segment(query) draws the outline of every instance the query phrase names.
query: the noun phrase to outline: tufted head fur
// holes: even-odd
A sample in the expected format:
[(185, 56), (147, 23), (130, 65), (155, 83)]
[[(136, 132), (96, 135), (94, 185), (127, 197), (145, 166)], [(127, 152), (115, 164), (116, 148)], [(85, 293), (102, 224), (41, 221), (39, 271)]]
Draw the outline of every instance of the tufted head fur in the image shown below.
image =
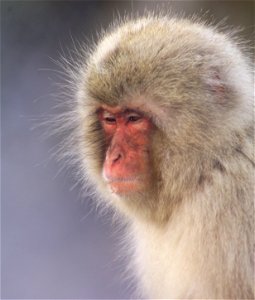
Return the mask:
[[(154, 184), (145, 196), (146, 202), (135, 199), (127, 201), (128, 205), (115, 201), (126, 213), (141, 214), (146, 218), (155, 219), (163, 222), (169, 218), (174, 207), (186, 196), (202, 190), (205, 184), (213, 184), (214, 172), (230, 171), (227, 161), (229, 156), (239, 155), (236, 150), (242, 148), (241, 141), (246, 139), (247, 133), (252, 127), (252, 118), (251, 109), (253, 93), (252, 84), (252, 76), (249, 64), (231, 37), (199, 22), (183, 19), (149, 16), (121, 24), (105, 35), (97, 44), (95, 50), (81, 70), (82, 75), (78, 82), (78, 109), (81, 119), (79, 149), (85, 171), (104, 195), (105, 187), (101, 175), (105, 150), (100, 125), (95, 114), (100, 105), (105, 104), (112, 106), (131, 106), (141, 109), (149, 116), (157, 129), (152, 137), (152, 159), (151, 164), (154, 171)], [(251, 159), (251, 142), (242, 154)]]
[[(140, 288), (143, 297), (177, 299), (254, 299), (254, 265), (253, 261), (254, 239), (254, 158), (253, 148), (254, 128), (252, 111), (253, 93), (253, 80), (251, 64), (242, 52), (242, 48), (230, 34), (224, 34), (200, 21), (156, 16), (151, 15), (121, 23), (105, 33), (91, 51), (79, 49), (81, 59), (67, 64), (72, 78), (76, 101), (69, 114), (59, 117), (66, 124), (59, 126), (72, 132), (69, 139), (61, 145), (67, 156), (76, 162), (80, 170), (79, 177), (92, 184), (103, 202), (121, 210), (130, 222), (134, 254), (133, 267), (135, 275), (139, 276)], [(110, 193), (102, 177), (102, 169), (107, 151), (103, 129), (98, 117), (98, 109), (104, 106), (139, 109), (150, 119), (153, 126), (151, 131), (149, 152), (152, 180), (146, 191), (130, 196)], [(91, 53), (86, 59), (87, 52)]]

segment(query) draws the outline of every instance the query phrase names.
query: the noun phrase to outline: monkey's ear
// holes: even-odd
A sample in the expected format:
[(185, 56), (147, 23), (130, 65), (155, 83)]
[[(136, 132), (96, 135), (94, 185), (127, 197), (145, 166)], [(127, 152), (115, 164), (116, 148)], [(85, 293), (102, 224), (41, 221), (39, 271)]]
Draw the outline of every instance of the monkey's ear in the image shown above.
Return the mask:
[(210, 71), (207, 78), (206, 77), (206, 82), (207, 88), (211, 94), (215, 97), (218, 103), (225, 103), (227, 99), (227, 91), (226, 84), (222, 78), (222, 77), (219, 70), (215, 68), (214, 68), (210, 70)]

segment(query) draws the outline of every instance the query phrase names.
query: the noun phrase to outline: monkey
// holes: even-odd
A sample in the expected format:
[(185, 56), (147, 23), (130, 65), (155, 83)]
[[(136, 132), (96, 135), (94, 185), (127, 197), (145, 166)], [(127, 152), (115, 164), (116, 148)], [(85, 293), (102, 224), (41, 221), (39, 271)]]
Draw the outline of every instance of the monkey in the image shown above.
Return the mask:
[(117, 211), (127, 224), (130, 234), (129, 247), (133, 249), (132, 274), (138, 279), (138, 297), (173, 299), (254, 299), (254, 167), (253, 140), (254, 134), (252, 108), (253, 92), (252, 63), (232, 34), (220, 32), (218, 28), (198, 20), (166, 16), (149, 15), (124, 21), (104, 33), (86, 58), (82, 53), (75, 78), (76, 102), (74, 110), (79, 121), (76, 130), (76, 139), (72, 142), (77, 148), (77, 159), (83, 179), (92, 186), (101, 202)]

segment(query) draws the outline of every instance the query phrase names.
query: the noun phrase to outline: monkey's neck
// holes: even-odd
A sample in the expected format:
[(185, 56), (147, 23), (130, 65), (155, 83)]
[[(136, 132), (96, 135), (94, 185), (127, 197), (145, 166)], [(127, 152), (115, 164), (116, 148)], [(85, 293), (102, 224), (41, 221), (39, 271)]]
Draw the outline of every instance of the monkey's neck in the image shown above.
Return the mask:
[[(177, 299), (198, 298), (233, 298), (229, 296), (234, 295), (233, 286), (229, 291), (222, 283), (231, 281), (233, 276), (240, 279), (239, 270), (230, 261), (240, 259), (240, 253), (245, 253), (250, 246), (246, 228), (252, 228), (252, 218), (247, 218), (250, 210), (249, 201), (244, 203), (246, 198), (233, 200), (232, 195), (238, 191), (232, 191), (232, 184), (224, 185), (224, 181), (222, 186), (218, 186), (218, 191), (213, 194), (210, 186), (203, 191), (182, 200), (177, 209), (173, 211), (169, 220), (162, 225), (155, 222), (149, 222), (135, 220), (132, 224), (135, 264), (135, 269), (141, 276), (141, 285), (151, 298), (173, 298)], [(245, 264), (250, 265), (251, 257), (247, 256)], [(239, 218), (237, 223), (232, 216)], [(192, 286), (196, 286), (196, 290), (191, 290)], [(246, 241), (240, 245), (240, 240)], [(242, 285), (248, 284), (243, 281)], [(219, 287), (216, 292), (215, 286)]]

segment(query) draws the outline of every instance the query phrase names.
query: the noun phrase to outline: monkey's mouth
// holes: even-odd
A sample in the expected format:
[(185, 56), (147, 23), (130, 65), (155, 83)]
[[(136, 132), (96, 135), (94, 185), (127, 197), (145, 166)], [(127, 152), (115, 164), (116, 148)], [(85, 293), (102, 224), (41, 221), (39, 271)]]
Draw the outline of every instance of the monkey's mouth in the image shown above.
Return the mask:
[(122, 183), (126, 182), (132, 182), (138, 180), (140, 180), (139, 177), (131, 177), (127, 178), (107, 178), (106, 181), (108, 183), (124, 182)]
[(118, 194), (128, 194), (140, 191), (144, 185), (143, 178), (144, 177), (131, 177), (129, 178), (107, 178), (107, 180), (106, 181), (112, 192)]

